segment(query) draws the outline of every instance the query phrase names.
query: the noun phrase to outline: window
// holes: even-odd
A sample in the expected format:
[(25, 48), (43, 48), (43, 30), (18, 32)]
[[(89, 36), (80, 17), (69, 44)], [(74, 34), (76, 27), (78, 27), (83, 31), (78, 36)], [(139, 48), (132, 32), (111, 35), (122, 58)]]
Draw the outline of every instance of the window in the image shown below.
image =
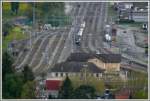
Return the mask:
[(66, 76), (68, 76), (68, 73), (66, 73)]
[(58, 73), (55, 73), (55, 76), (58, 77)]
[(61, 73), (61, 77), (63, 77), (63, 73)]
[(102, 77), (102, 73), (100, 73), (99, 76)]
[(96, 73), (96, 77), (99, 77), (99, 75), (100, 74)]

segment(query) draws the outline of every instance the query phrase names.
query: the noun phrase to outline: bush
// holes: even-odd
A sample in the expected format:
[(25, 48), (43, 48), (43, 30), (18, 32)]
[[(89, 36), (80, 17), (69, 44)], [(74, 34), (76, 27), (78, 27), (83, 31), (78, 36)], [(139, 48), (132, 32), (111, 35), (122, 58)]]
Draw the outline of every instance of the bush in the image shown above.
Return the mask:
[(136, 21), (132, 20), (125, 19), (121, 19), (120, 18), (119, 23), (134, 23)]
[(2, 31), (3, 33), (4, 38), (6, 36), (7, 36), (12, 29), (13, 25), (12, 27), (12, 23), (8, 22), (7, 22), (3, 23)]
[(73, 94), (73, 98), (78, 99), (92, 99), (96, 97), (96, 91), (94, 87), (93, 86), (85, 85), (81, 85), (81, 86), (75, 89)]
[(138, 92), (134, 93), (133, 98), (136, 99), (147, 99), (148, 97), (148, 92), (143, 91), (145, 90), (139, 90), (141, 91), (136, 91)]

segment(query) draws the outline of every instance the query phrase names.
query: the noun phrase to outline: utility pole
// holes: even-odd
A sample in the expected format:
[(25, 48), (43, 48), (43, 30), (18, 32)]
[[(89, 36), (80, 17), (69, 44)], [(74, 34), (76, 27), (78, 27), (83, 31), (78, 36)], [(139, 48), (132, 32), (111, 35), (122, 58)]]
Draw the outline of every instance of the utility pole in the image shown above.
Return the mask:
[(88, 65), (84, 64), (86, 65), (83, 65), (83, 69), (81, 70), (83, 74), (83, 78), (85, 86), (87, 84), (87, 80), (88, 72), (88, 67), (87, 69)]
[[(33, 28), (35, 28), (35, 1), (33, 4)], [(34, 30), (33, 29), (33, 31), (34, 31)]]
[(32, 47), (32, 33), (35, 37), (35, 2), (33, 2), (33, 15), (32, 28), (32, 32), (30, 34), (30, 50)]

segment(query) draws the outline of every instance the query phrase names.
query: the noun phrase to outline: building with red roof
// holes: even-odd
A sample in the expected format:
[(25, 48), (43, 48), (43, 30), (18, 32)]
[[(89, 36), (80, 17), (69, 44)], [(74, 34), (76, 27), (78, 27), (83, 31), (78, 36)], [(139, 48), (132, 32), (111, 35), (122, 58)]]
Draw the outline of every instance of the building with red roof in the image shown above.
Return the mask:
[(50, 96), (57, 97), (58, 95), (58, 93), (62, 83), (62, 80), (58, 79), (48, 79), (45, 81), (46, 93), (47, 91), (47, 96), (52, 95)]
[(129, 95), (115, 95), (115, 99), (129, 99)]
[(115, 94), (115, 99), (129, 99), (130, 97), (131, 92), (130, 91), (129, 89), (123, 89), (121, 90)]

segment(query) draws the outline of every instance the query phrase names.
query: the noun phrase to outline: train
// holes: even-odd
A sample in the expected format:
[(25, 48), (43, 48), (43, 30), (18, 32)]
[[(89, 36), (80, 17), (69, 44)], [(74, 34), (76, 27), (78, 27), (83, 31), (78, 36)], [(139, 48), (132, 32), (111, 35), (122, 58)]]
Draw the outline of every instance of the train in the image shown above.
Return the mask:
[(85, 21), (83, 21), (77, 31), (77, 33), (75, 33), (75, 42), (78, 46), (79, 45), (81, 44), (81, 40), (84, 28), (85, 28)]
[(117, 29), (115, 25), (109, 26), (111, 25), (106, 25), (104, 30), (105, 34), (105, 41), (116, 41), (116, 39)]
[(108, 41), (106, 42), (111, 41), (111, 26), (109, 25), (105, 25), (105, 29), (104, 30), (105, 34), (104, 38), (105, 36), (105, 41)]

